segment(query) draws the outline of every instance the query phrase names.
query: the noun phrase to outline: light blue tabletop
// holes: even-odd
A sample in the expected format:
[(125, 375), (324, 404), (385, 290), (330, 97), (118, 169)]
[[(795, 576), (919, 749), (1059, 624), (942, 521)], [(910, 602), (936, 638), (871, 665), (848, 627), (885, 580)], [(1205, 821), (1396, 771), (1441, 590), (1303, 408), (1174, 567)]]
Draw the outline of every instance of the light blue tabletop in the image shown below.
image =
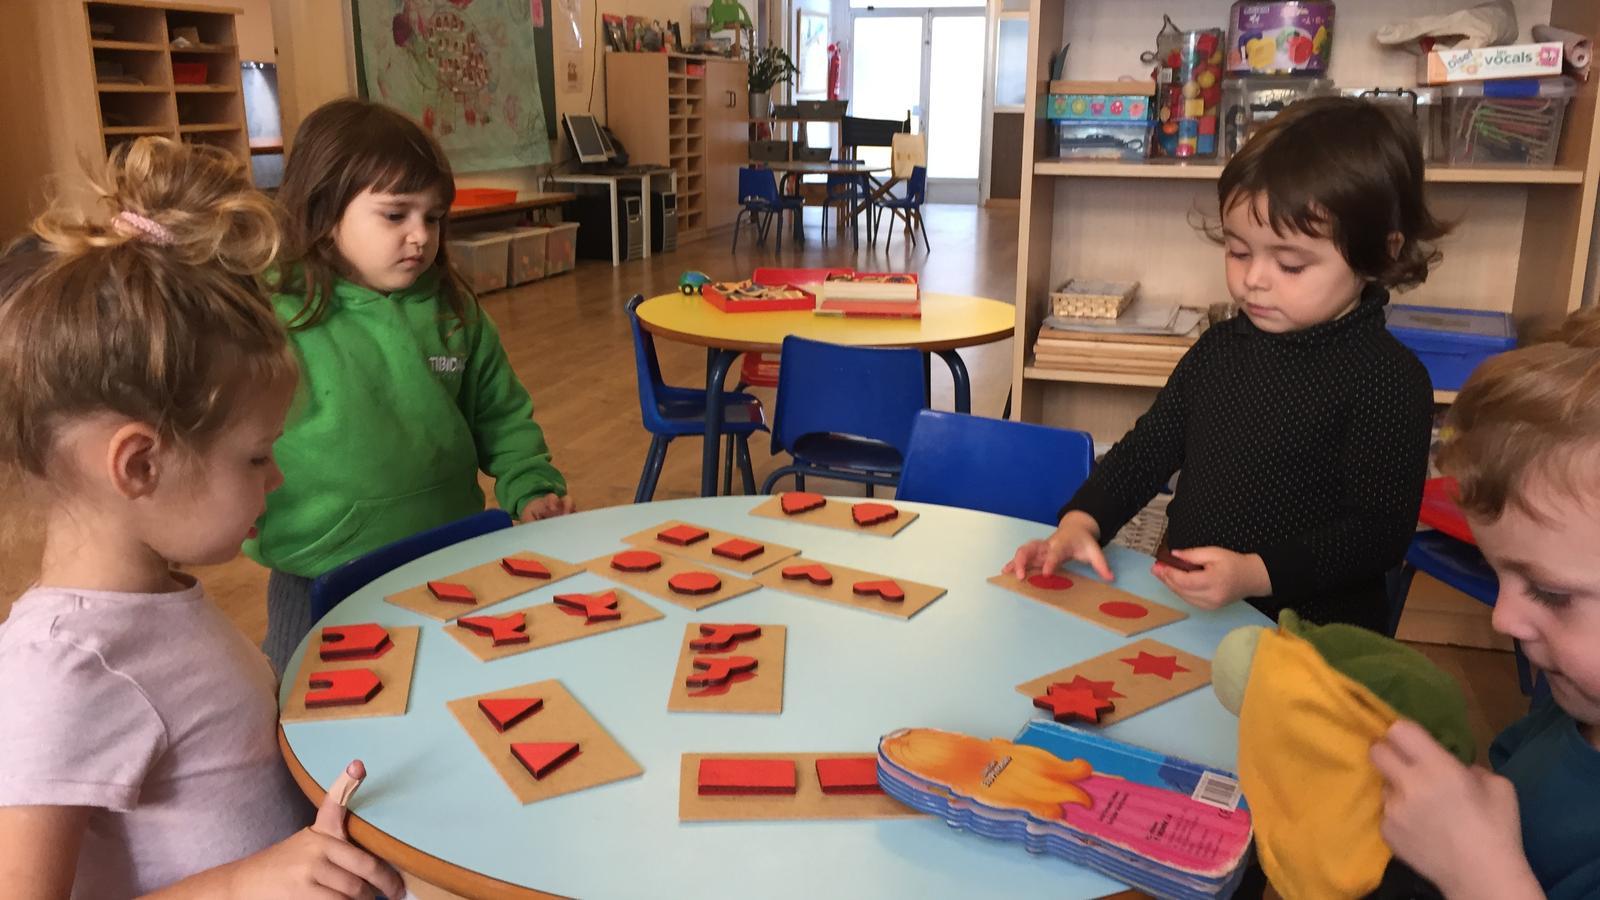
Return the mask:
[[(1048, 535), (1047, 526), (988, 514), (913, 503), (896, 503), (922, 515), (896, 537), (887, 538), (747, 515), (764, 497), (727, 497), (613, 507), (516, 527), (456, 545), (399, 568), (358, 591), (325, 618), (322, 625), (367, 621), (423, 627), (406, 716), (285, 725), (289, 747), (307, 771), (326, 787), (352, 758), (364, 759), (369, 775), (351, 810), (387, 835), (451, 864), (515, 884), (575, 897), (968, 898), (980, 896), (1099, 897), (1123, 887), (1085, 869), (951, 829), (937, 819), (679, 824), (679, 759), (683, 752), (875, 751), (880, 735), (914, 725), (1010, 739), (1036, 711), (1015, 685), (1130, 642), (1105, 629), (986, 583), (1023, 541)], [(765, 588), (695, 613), (638, 592), (666, 619), (485, 663), (474, 658), (434, 621), (382, 601), (382, 596), (522, 549), (577, 562), (622, 548), (620, 538), (673, 518), (799, 548), (809, 557), (949, 588), (949, 593), (907, 622)], [(444, 705), (451, 699), (557, 677), (645, 769), (644, 776), (522, 806)], [(737, 621), (788, 626), (784, 708), (782, 716), (670, 714), (665, 709), (686, 621)], [(1115, 738), (1231, 770), (1236, 760), (1236, 721), (1207, 690), (1198, 690), (1107, 728)], [(1227, 630), (1267, 620), (1245, 603), (1212, 614), (1187, 608), (1149, 574), (1149, 557), (1114, 546), (1107, 553), (1122, 588), (1190, 612), (1188, 619), (1143, 634), (1208, 658)], [(601, 590), (609, 582), (587, 573), (508, 601), (503, 609), (525, 606), (559, 592)]]

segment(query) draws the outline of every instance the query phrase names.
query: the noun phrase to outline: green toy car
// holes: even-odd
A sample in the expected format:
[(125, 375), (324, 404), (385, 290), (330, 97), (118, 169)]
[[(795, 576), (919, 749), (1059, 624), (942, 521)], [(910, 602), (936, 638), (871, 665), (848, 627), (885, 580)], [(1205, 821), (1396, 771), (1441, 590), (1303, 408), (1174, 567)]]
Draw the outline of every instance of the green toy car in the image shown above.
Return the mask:
[(679, 291), (685, 295), (695, 295), (701, 293), (703, 286), (712, 282), (711, 278), (703, 272), (697, 271), (689, 271), (682, 274), (679, 281)]

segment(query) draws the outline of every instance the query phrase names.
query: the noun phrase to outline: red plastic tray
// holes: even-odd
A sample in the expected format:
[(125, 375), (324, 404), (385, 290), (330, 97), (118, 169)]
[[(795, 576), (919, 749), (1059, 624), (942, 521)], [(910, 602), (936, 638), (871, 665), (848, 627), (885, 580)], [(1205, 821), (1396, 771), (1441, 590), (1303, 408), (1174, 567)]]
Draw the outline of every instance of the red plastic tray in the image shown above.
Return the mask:
[[(804, 297), (791, 299), (746, 300), (732, 300), (723, 295), (708, 283), (702, 287), (701, 294), (705, 300), (725, 313), (792, 311), (810, 311), (815, 308), (816, 300), (813, 293), (801, 289)], [(767, 286), (778, 286), (785, 283), (758, 282)]]
[(450, 209), (458, 209), (482, 207), (513, 203), (517, 200), (518, 191), (507, 189), (479, 188), (458, 188)]
[(1449, 477), (1428, 479), (1425, 485), (1419, 520), (1425, 526), (1433, 528), (1449, 536), (1476, 546), (1476, 541), (1469, 524), (1456, 500), (1459, 490), (1457, 480)]

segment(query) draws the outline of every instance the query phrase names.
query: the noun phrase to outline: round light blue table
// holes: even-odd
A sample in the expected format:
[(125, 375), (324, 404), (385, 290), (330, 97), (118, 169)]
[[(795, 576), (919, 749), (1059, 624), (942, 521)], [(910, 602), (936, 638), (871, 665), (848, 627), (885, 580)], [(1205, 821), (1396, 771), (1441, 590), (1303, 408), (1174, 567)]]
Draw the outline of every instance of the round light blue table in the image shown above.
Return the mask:
[[(747, 515), (764, 497), (730, 497), (671, 501), (609, 508), (515, 527), (447, 548), (389, 573), (345, 600), (319, 626), (367, 621), (423, 627), (406, 716), (285, 725), (281, 737), (286, 759), (307, 792), (317, 798), (351, 758), (363, 758), (370, 776), (352, 801), (352, 836), (406, 870), (466, 896), (538, 896), (534, 890), (579, 897), (968, 898), (980, 896), (1101, 897), (1123, 886), (1087, 870), (955, 830), (936, 819), (679, 824), (679, 758), (683, 752), (875, 751), (878, 737), (899, 727), (920, 726), (1012, 738), (1034, 711), (1014, 685), (1126, 644), (1127, 638), (987, 583), (1021, 542), (1048, 534), (1047, 526), (983, 513), (914, 503), (897, 504), (922, 514), (896, 537), (885, 538)], [(623, 547), (620, 538), (673, 518), (799, 548), (816, 559), (946, 587), (950, 592), (908, 622), (764, 588), (696, 613), (643, 595), (666, 619), (483, 663), (443, 632), (439, 623), (382, 601), (382, 596), (516, 551), (531, 549), (576, 563)], [(645, 770), (644, 776), (522, 806), (445, 707), (450, 699), (557, 677)], [(788, 625), (784, 710), (781, 716), (669, 714), (665, 705), (687, 621), (734, 621)], [(1106, 729), (1120, 739), (1230, 770), (1236, 761), (1236, 721), (1207, 690), (1198, 690)], [(1227, 630), (1267, 620), (1245, 603), (1212, 614), (1186, 608), (1149, 574), (1150, 558), (1113, 546), (1107, 554), (1123, 589), (1185, 609), (1190, 618), (1143, 634), (1208, 658)], [(600, 590), (609, 582), (586, 573), (506, 602), (507, 610), (562, 592)]]

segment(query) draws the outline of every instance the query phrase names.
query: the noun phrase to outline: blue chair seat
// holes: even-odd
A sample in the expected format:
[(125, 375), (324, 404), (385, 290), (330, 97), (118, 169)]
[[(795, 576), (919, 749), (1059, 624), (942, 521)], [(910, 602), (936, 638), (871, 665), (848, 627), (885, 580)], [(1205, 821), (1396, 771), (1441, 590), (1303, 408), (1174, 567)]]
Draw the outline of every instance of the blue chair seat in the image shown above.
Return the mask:
[(810, 434), (797, 440), (790, 452), (796, 461), (806, 465), (825, 468), (891, 474), (900, 472), (903, 465), (903, 455), (891, 445), (879, 441), (836, 434)]
[[(657, 391), (657, 410), (662, 431), (679, 436), (704, 434), (706, 405), (704, 392), (685, 388), (668, 387)], [(762, 403), (757, 397), (746, 393), (723, 392), (723, 433), (728, 434), (747, 434), (767, 430)]]

